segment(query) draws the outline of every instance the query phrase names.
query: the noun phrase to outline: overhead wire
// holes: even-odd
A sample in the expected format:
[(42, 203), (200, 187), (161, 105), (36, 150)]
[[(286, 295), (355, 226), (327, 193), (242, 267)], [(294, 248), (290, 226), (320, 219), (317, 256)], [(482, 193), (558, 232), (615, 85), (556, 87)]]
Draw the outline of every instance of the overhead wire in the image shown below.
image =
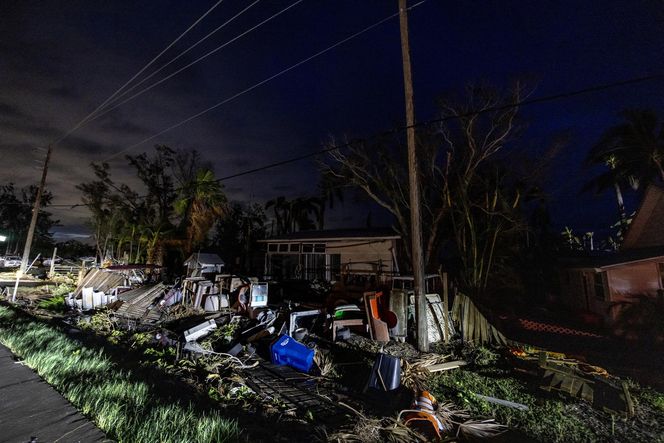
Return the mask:
[(65, 139), (82, 126), (96, 113), (139, 76), (153, 64), (166, 52), (172, 47), (195, 27), (206, 17), (223, 2), (223, 0), (219, 0), (183, 32), (174, 40), (168, 45), (156, 56), (151, 60), (141, 69), (128, 80), (95, 109), (80, 121), (72, 128), (52, 143), (54, 145)]
[[(663, 73), (658, 73), (610, 83), (601, 84), (581, 89), (526, 100), (516, 103), (512, 103), (476, 111), (418, 122), (409, 126), (403, 126), (376, 134), (367, 138), (355, 140), (287, 159), (219, 178), (217, 182), (224, 181), (291, 163), (348, 147), (359, 142), (364, 141), (402, 131), (412, 127), (420, 127), (457, 118), (461, 118), (483, 113), (507, 109), (519, 106), (524, 106), (567, 98), (617, 87), (644, 82), (664, 77)], [(398, 15), (395, 13), (315, 54), (244, 90), (226, 99), (131, 146), (108, 157), (105, 161), (116, 157), (121, 154), (201, 116), (210, 111), (266, 83), (360, 35)], [(48, 206), (49, 208), (58, 207), (65, 207), (72, 208), (86, 205), (82, 204), (58, 204)], [(423, 0), (407, 9), (412, 9), (427, 1)]]
[(278, 17), (279, 16), (304, 1), (305, 0), (296, 0), (294, 3), (283, 9), (252, 27), (205, 54), (161, 79), (125, 99), (106, 109), (94, 118), (98, 118), (110, 112), (128, 102), (151, 90), (161, 84), (172, 78), (192, 66), (211, 56), (232, 43)]
[[(215, 34), (260, 2), (260, 0), (255, 0), (242, 10), (203, 37), (166, 63), (156, 70), (152, 72), (141, 80), (130, 87), (115, 98), (115, 100), (118, 100), (125, 96), (139, 86), (147, 81), (179, 59), (188, 53), (196, 47)], [(101, 114), (91, 119), (90, 121), (94, 120), (104, 114)]]
[[(103, 161), (105, 162), (112, 159), (161, 135), (185, 124), (208, 113), (213, 110), (265, 84), (314, 59), (355, 38), (398, 16), (399, 12), (384, 18), (365, 28), (305, 58), (296, 63), (229, 97), (201, 111), (162, 130), (130, 146), (107, 157)], [(428, 0), (423, 0), (418, 3), (411, 6), (407, 9), (413, 9)]]
[[(664, 78), (664, 72), (613, 82), (595, 85), (580, 89), (528, 99), (503, 105), (499, 105), (465, 113), (450, 115), (418, 122), (412, 125), (405, 125), (392, 129), (380, 132), (367, 137), (355, 139), (346, 143), (338, 144), (329, 147), (258, 167), (222, 177), (214, 181), (221, 182), (295, 162), (352, 146), (352, 145), (404, 131), (410, 128), (416, 128), (461, 118), (469, 117), (486, 113), (550, 102), (615, 88)], [(49, 205), (48, 208), (55, 207), (70, 207), (85, 206), (85, 204), (59, 204)], [(175, 191), (185, 190), (188, 186), (182, 186), (175, 189)]]
[(411, 125), (405, 125), (389, 130), (378, 133), (363, 139), (358, 139), (305, 154), (230, 175), (217, 179), (219, 182), (245, 175), (251, 174), (287, 164), (292, 163), (334, 151), (349, 147), (360, 142), (382, 137), (392, 134), (404, 131), (411, 128), (415, 128), (426, 126), (451, 120), (469, 117), (486, 113), (521, 107), (563, 99), (614, 88), (627, 85), (641, 83), (652, 80), (664, 78), (664, 73), (649, 75), (614, 82), (591, 86), (586, 88), (530, 99), (508, 104), (491, 107), (476, 111), (470, 111), (466, 113), (450, 115), (443, 117), (417, 122)]

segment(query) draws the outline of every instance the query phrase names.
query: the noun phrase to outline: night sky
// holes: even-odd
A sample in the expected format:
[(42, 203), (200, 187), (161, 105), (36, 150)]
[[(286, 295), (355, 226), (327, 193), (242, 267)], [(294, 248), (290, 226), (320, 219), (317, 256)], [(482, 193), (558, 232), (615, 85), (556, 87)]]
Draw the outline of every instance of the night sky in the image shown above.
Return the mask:
[[(484, 82), (503, 88), (516, 78), (536, 79), (533, 98), (664, 72), (664, 1), (452, 1), (428, 0), (410, 12), (411, 43), (417, 120), (436, 118), (435, 98), (451, 91), (460, 91), (468, 82)], [(60, 137), (103, 101), (213, 5), (214, 1), (23, 1), (0, 1), (0, 175), (20, 186), (38, 182), (44, 151), (35, 150)], [(151, 150), (154, 143), (179, 148), (195, 148), (214, 163), (218, 178), (320, 149), (332, 137), (364, 137), (402, 124), (405, 119), (398, 17), (192, 121), (128, 151), (131, 155)], [(90, 162), (103, 160), (263, 80), (397, 11), (397, 0), (305, 0), (278, 17), (178, 75), (89, 124), (55, 146), (47, 183), (58, 205), (81, 203), (74, 185), (92, 178)], [(548, 184), (555, 224), (587, 230), (610, 225), (615, 212), (612, 196), (578, 195), (590, 172), (581, 166), (584, 155), (605, 128), (618, 122), (617, 112), (627, 107), (652, 107), (664, 118), (664, 79), (660, 79), (523, 108), (523, 117), (529, 125), (522, 142), (537, 154), (559, 133), (571, 135)], [(319, 175), (312, 160), (308, 160), (223, 182), (230, 199), (260, 202), (279, 195), (293, 197), (310, 193)], [(263, 0), (138, 90), (208, 52), (296, 1)], [(250, 1), (226, 0), (160, 60), (162, 64), (250, 4)], [(58, 239), (85, 232), (86, 208), (51, 208), (63, 225), (57, 228)], [(361, 224), (367, 214), (349, 202), (329, 218), (329, 227)], [(126, 162), (122, 154), (109, 160), (115, 180), (132, 182)]]

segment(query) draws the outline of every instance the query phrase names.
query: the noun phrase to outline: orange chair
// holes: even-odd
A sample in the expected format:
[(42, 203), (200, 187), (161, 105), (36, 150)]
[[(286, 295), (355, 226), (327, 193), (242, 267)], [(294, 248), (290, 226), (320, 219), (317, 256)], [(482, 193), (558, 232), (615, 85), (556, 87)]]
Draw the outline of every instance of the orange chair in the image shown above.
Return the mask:
[(364, 298), (365, 308), (367, 313), (370, 335), (372, 339), (381, 342), (389, 342), (389, 332), (387, 323), (381, 319), (379, 305), (379, 301), (383, 294), (382, 292), (364, 292)]

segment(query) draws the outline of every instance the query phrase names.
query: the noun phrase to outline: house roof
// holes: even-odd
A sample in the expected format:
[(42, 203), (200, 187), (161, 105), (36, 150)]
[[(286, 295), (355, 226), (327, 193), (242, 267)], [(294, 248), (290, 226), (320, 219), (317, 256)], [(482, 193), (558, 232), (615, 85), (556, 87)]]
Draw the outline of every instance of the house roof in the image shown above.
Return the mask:
[(400, 236), (391, 228), (366, 228), (362, 229), (339, 229), (327, 230), (305, 231), (298, 232), (277, 236), (261, 241), (266, 243), (287, 241), (291, 242), (300, 241), (308, 241), (353, 240), (400, 239)]
[(193, 253), (183, 264), (196, 263), (206, 265), (218, 265), (216, 264), (224, 265), (225, 263), (217, 254), (209, 253)]
[(661, 225), (664, 220), (664, 189), (656, 185), (650, 185), (646, 190), (641, 203), (625, 235), (622, 246), (622, 250), (661, 246), (664, 246), (664, 227)]
[(611, 252), (597, 251), (590, 253), (580, 254), (576, 256), (570, 256), (561, 258), (560, 260), (566, 268), (608, 268), (660, 258), (664, 261), (664, 245), (662, 246), (624, 250), (617, 252)]

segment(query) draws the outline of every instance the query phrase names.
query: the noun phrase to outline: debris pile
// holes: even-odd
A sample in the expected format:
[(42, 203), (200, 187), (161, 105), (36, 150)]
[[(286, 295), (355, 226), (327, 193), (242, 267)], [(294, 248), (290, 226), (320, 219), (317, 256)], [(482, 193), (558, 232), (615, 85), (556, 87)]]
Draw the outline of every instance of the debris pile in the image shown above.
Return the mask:
[[(89, 315), (93, 311), (104, 312), (104, 330), (135, 336), (132, 347), (141, 339), (156, 349), (153, 353), (173, 357), (165, 367), (202, 384), (213, 399), (262, 402), (278, 412), (306, 422), (324, 423), (337, 432), (329, 438), (370, 440), (429, 441), (463, 435), (477, 438), (491, 436), (504, 431), (505, 427), (492, 420), (472, 420), (467, 413), (448, 402), (439, 403), (426, 387), (433, 374), (457, 370), (469, 364), (460, 354), (420, 354), (406, 342), (414, 315), (414, 297), (407, 278), (396, 278), (391, 289), (364, 291), (360, 298), (344, 297), (337, 292), (327, 301), (303, 301), (297, 304), (286, 294), (270, 294), (272, 284), (255, 278), (221, 272), (217, 258), (201, 254), (188, 260), (188, 273), (173, 284), (151, 282), (151, 273), (144, 273), (136, 266), (114, 269), (93, 269), (81, 278), (76, 290), (67, 295), (66, 303), (72, 310)], [(541, 380), (541, 388), (584, 399), (597, 408), (620, 412), (629, 418), (635, 413), (627, 387), (598, 369), (552, 354), (535, 354), (513, 346), (509, 354), (515, 369), (537, 375)], [(442, 296), (436, 293), (426, 294), (429, 340), (451, 346), (454, 338), (495, 337), (501, 343), (507, 341), (473, 305), (471, 299), (458, 295), (451, 304), (446, 291)], [(494, 405), (528, 411), (527, 405), (476, 392), (475, 397)]]

